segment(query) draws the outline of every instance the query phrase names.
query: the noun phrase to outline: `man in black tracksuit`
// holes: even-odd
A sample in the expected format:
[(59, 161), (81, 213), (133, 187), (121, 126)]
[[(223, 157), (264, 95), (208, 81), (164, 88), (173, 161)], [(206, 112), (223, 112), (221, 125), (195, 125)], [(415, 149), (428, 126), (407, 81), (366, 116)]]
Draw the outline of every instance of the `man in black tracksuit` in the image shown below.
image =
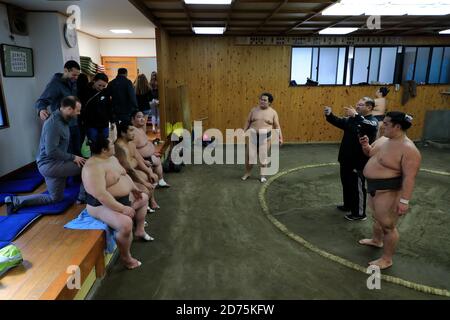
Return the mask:
[(366, 216), (365, 212), (366, 206), (366, 196), (365, 179), (362, 173), (364, 167), (368, 160), (368, 157), (364, 155), (359, 140), (359, 136), (367, 135), (371, 144), (376, 139), (378, 120), (370, 114), (375, 105), (374, 100), (367, 97), (365, 97), (358, 101), (356, 108), (348, 107), (345, 108), (347, 117), (341, 118), (335, 116), (332, 112), (330, 107), (325, 108), (326, 121), (345, 131), (340, 147), (338, 159), (340, 166), (340, 174), (343, 191), (343, 196), (344, 204), (337, 209), (350, 213), (345, 216), (348, 220), (365, 220)]
[(89, 83), (86, 88), (81, 91), (79, 96), (82, 103), (82, 106), (80, 118), (83, 128), (86, 133), (88, 140), (93, 141), (97, 140), (98, 135), (102, 135), (107, 139), (109, 135), (109, 123), (113, 121), (113, 113), (110, 98), (106, 87), (108, 83), (108, 78), (106, 74), (102, 73), (99, 73), (94, 76), (93, 82)]
[(119, 68), (118, 71), (117, 77), (110, 82), (107, 89), (112, 99), (112, 103), (114, 116), (117, 121), (124, 121), (131, 122), (131, 114), (136, 110), (138, 110), (136, 95), (132, 82), (127, 78), (128, 72), (126, 68)]

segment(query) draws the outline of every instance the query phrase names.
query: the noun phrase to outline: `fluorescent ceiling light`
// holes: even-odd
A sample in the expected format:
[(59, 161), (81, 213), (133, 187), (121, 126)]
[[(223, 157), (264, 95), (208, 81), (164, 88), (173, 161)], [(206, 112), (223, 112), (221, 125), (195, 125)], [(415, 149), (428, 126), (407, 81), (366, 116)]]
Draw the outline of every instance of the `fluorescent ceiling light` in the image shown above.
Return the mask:
[(225, 27), (193, 27), (193, 30), (195, 34), (223, 34), (225, 31)]
[(187, 4), (204, 4), (221, 5), (226, 5), (231, 4), (232, 0), (185, 0), (183, 1)]
[(110, 31), (116, 34), (131, 34), (132, 32), (131, 30), (125, 29), (111, 29)]
[(337, 28), (327, 28), (319, 31), (319, 34), (329, 34), (333, 35), (340, 34), (347, 34), (355, 31), (359, 29), (357, 28), (341, 28), (335, 27)]
[(341, 0), (340, 2), (333, 5), (322, 11), (322, 15), (356, 16), (361, 14), (370, 15), (386, 16), (405, 15), (445, 15), (450, 14), (450, 0), (431, 1), (429, 0), (367, 0), (363, 1), (359, 0)]
[(446, 29), (448, 30), (443, 30), (438, 33), (440, 34), (450, 34), (450, 29)]

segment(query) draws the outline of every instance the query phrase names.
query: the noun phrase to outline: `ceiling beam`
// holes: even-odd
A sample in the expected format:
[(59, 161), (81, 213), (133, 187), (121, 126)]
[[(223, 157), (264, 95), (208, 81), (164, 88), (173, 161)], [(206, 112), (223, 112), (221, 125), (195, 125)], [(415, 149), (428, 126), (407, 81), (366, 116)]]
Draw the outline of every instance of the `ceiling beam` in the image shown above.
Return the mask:
[(328, 1), (327, 5), (321, 6), (321, 9), (311, 14), (301, 21), (293, 26), (287, 29), (282, 33), (285, 34), (292, 32), (295, 29), (297, 28), (305, 22), (309, 21), (310, 20), (321, 13), (324, 10), (330, 6), (330, 4), (333, 4), (338, 2), (340, 0), (335, 0), (331, 1)]
[(225, 25), (225, 33), (229, 25), (231, 18), (231, 14), (232, 16), (234, 6), (238, 3), (238, 0), (233, 0), (228, 11), (227, 18)]
[[(387, 31), (394, 30), (399, 27), (401, 27), (409, 24), (414, 23), (414, 21), (410, 21), (409, 17), (412, 17), (407, 15), (401, 15), (403, 16), (398, 16), (404, 18), (405, 20), (393, 25), (388, 27), (389, 28), (382, 28), (379, 30), (377, 30), (373, 33), (375, 34), (379, 34)], [(383, 19), (383, 17), (380, 18)], [(382, 19), (381, 22), (382, 24)], [(398, 18), (397, 16), (396, 18)]]
[[(334, 0), (289, 0), (290, 3), (307, 3), (316, 4), (318, 3), (323, 4), (321, 3), (327, 4), (331, 4), (337, 2)], [(272, 3), (277, 2), (276, 0), (242, 0), (243, 3)]]
[(187, 6), (183, 0), (181, 0), (182, 5), (187, 18), (189, 24), (191, 28), (191, 31), (193, 27), (192, 22), (192, 21), (189, 8)]
[(146, 6), (142, 0), (129, 0), (130, 3), (135, 7), (149, 20), (153, 23), (156, 27), (161, 28), (161, 24), (158, 18), (157, 18), (151, 13), (150, 9)]
[(440, 30), (444, 30), (450, 28), (450, 24), (448, 23), (446, 24), (438, 24), (422, 26), (419, 27), (419, 26), (411, 28), (409, 28), (406, 30), (399, 33), (401, 35), (408, 34), (406, 33), (412, 32), (416, 32), (421, 30), (426, 31), (424, 30), (431, 29), (427, 32), (433, 32), (432, 30), (436, 29)]
[[(336, 22), (330, 24), (322, 28), (321, 30), (334, 27), (339, 24), (346, 21), (352, 20), (352, 19), (356, 17), (354, 16), (350, 16), (346, 17)], [(317, 32), (318, 33), (320, 30)]]
[(288, 1), (289, 0), (282, 0), (270, 15), (256, 28), (255, 33), (258, 33), (259, 30), (281, 9)]
[[(268, 10), (258, 9), (243, 9), (233, 8), (233, 13), (240, 14), (267, 14)], [(308, 14), (315, 13), (310, 9), (292, 9), (286, 8), (279, 11), (280, 14)], [(151, 11), (156, 15), (161, 14), (165, 14), (176, 13), (174, 14), (184, 13), (184, 9), (169, 9), (155, 8)], [(210, 13), (214, 14), (215, 13), (224, 13), (224, 9), (204, 8), (198, 8), (192, 9), (191, 7), (191, 13), (206, 13), (204, 14)], [(234, 3), (238, 0), (236, 0), (231, 3)]]

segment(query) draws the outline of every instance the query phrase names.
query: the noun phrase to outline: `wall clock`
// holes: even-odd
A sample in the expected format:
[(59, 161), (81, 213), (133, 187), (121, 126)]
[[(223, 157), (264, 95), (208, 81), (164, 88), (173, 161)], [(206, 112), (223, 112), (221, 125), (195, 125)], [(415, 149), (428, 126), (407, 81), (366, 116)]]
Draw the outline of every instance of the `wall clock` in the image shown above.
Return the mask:
[(64, 38), (67, 44), (70, 48), (74, 48), (77, 44), (77, 33), (76, 28), (70, 28), (66, 22), (64, 25)]

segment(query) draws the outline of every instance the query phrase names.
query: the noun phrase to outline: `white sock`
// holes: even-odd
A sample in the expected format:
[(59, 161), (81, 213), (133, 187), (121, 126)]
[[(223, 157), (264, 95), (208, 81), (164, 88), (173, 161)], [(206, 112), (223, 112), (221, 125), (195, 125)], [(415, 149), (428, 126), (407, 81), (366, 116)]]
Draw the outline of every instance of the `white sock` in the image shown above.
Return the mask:
[(163, 178), (159, 180), (159, 186), (166, 186), (167, 184)]

